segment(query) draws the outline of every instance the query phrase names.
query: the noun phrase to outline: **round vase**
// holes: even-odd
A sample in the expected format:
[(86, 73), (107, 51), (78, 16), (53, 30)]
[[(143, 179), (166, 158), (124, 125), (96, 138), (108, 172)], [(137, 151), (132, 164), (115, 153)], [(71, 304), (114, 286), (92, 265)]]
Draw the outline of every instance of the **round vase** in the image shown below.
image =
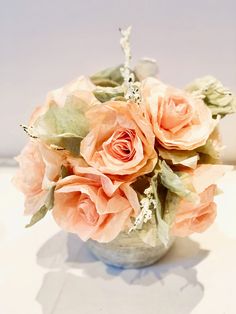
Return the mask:
[(143, 242), (136, 233), (129, 234), (122, 232), (112, 241), (108, 243), (100, 243), (91, 239), (86, 242), (91, 252), (100, 260), (106, 264), (117, 267), (124, 268), (139, 268), (147, 266), (153, 264), (165, 255), (170, 248), (174, 242), (175, 238), (171, 237), (167, 247), (165, 247), (158, 238), (155, 248)]

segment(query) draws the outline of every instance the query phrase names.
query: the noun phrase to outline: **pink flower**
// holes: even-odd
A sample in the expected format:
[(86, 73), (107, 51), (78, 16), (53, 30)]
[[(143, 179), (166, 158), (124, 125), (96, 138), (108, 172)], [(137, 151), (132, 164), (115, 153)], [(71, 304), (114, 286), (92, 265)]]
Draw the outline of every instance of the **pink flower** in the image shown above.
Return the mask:
[(17, 188), (23, 192), (25, 196), (25, 215), (32, 215), (40, 209), (45, 203), (48, 193), (48, 191), (57, 180), (60, 174), (60, 169), (63, 162), (63, 157), (60, 153), (56, 152), (37, 142), (30, 141), (25, 147), (21, 153), (16, 159), (19, 163), (20, 168), (17, 173), (15, 177), (13, 178), (13, 182)]
[(81, 154), (89, 165), (97, 169), (101, 172), (119, 180), (131, 180), (136, 177), (152, 171), (157, 161), (157, 157), (154, 148), (154, 142), (155, 138), (149, 123), (144, 117), (140, 108), (137, 104), (118, 101), (111, 101), (90, 109), (87, 116), (91, 122), (91, 130), (81, 143)]
[(113, 182), (106, 176), (95, 169), (88, 167), (79, 167), (74, 167), (75, 174), (67, 177), (59, 181), (56, 188), (55, 197), (55, 205), (53, 211), (53, 215), (57, 223), (64, 229), (70, 232), (78, 234), (81, 239), (85, 241), (90, 238), (102, 242), (108, 242), (112, 240), (123, 230), (130, 224), (130, 216), (136, 216), (139, 211), (139, 204), (136, 192), (130, 187), (128, 183)]
[(187, 200), (181, 200), (177, 209), (176, 217), (175, 218), (175, 222), (172, 228), (172, 234), (176, 236), (184, 237), (189, 235), (195, 232), (202, 232), (206, 230), (214, 221), (216, 216), (216, 205), (213, 201), (216, 189), (216, 185), (212, 185), (207, 188), (201, 193), (199, 194), (200, 200), (199, 204), (195, 205)]
[(217, 121), (213, 119), (210, 110), (201, 99), (194, 98), (193, 96), (183, 91), (166, 85), (154, 78), (148, 78), (142, 82), (141, 91), (143, 100), (142, 105), (146, 114), (152, 125), (153, 130), (159, 143), (167, 149), (192, 150), (200, 146), (204, 145), (206, 141), (216, 125)]
[(210, 165), (206, 164), (204, 165), (200, 165), (194, 170), (190, 170), (189, 173), (191, 176), (190, 182), (195, 192), (199, 194), (199, 202), (196, 204), (189, 201), (185, 199), (180, 200), (176, 212), (175, 220), (171, 230), (173, 235), (184, 237), (189, 235), (195, 232), (202, 232), (206, 230), (214, 221), (216, 216), (216, 205), (213, 201), (217, 186), (216, 187), (215, 182), (227, 171), (231, 170), (233, 168), (229, 166), (217, 165)]
[(48, 110), (51, 105), (56, 103), (59, 107), (63, 107), (66, 103), (67, 97), (73, 95), (84, 102), (90, 106), (92, 106), (100, 103), (96, 98), (93, 93), (93, 91), (96, 87), (89, 79), (84, 76), (81, 76), (76, 79), (62, 87), (49, 92), (45, 104), (36, 108), (33, 113), (30, 120), (30, 126), (36, 121), (39, 116), (43, 114)]

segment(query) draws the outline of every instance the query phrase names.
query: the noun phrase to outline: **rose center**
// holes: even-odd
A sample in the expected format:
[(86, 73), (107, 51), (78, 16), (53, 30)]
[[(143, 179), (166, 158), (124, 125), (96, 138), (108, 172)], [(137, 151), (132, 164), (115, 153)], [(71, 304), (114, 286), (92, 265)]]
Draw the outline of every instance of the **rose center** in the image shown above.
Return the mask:
[(107, 149), (110, 155), (115, 158), (124, 161), (128, 161), (132, 160), (136, 152), (134, 145), (135, 136), (136, 136), (135, 130), (131, 129), (119, 129), (113, 133), (113, 135), (108, 145), (107, 144)]
[(97, 223), (99, 216), (97, 212), (94, 204), (89, 197), (85, 194), (81, 194), (81, 195), (78, 201), (78, 205), (77, 207), (79, 211), (79, 213), (81, 217), (86, 223), (90, 225), (94, 225)]
[(181, 128), (185, 127), (189, 123), (189, 119), (191, 116), (191, 108), (189, 104), (187, 103), (185, 99), (180, 98), (176, 97), (177, 98), (169, 98), (168, 100), (164, 101), (163, 102), (163, 111), (161, 122), (161, 126), (163, 129), (177, 131)]

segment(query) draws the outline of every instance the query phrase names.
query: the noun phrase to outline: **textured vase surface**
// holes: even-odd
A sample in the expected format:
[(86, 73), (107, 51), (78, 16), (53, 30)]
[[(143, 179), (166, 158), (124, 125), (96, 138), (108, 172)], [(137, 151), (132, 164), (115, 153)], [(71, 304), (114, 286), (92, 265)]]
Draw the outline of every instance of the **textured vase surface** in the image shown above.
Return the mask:
[(87, 243), (88, 247), (95, 256), (106, 264), (118, 267), (125, 268), (139, 268), (147, 266), (153, 264), (163, 257), (174, 243), (174, 238), (171, 238), (169, 242), (167, 248), (162, 244), (158, 238), (157, 242), (157, 246), (153, 247), (144, 243), (139, 237), (136, 233), (126, 234), (128, 233), (120, 233), (117, 238), (112, 241), (108, 243), (100, 243), (96, 241), (92, 240), (88, 240)]

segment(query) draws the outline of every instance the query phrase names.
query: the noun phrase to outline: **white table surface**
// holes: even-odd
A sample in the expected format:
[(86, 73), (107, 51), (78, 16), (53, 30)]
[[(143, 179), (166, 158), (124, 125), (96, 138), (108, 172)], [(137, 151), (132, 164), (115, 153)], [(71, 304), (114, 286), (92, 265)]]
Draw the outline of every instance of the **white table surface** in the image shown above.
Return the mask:
[(220, 182), (220, 186), (226, 193), (217, 197), (218, 209), (218, 215), (216, 223), (204, 234), (196, 235), (183, 239), (178, 239), (169, 253), (156, 265), (140, 270), (121, 270), (106, 266), (94, 258), (87, 250), (86, 246), (76, 236), (67, 234), (60, 230), (49, 215), (46, 219), (31, 229), (24, 229), (24, 225), (29, 220), (22, 216), (23, 208), (23, 196), (12, 187), (10, 180), (16, 168), (2, 167), (0, 171), (0, 314), (121, 314), (169, 314), (210, 314), (236, 314), (236, 171), (227, 174)]

